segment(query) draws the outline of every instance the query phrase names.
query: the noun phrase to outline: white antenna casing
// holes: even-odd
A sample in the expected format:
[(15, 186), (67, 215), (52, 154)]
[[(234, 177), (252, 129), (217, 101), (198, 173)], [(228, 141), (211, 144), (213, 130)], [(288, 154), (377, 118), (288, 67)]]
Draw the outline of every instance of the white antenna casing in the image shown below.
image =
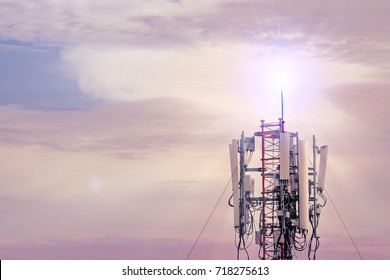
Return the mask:
[(290, 150), (290, 137), (289, 133), (283, 132), (281, 132), (280, 135), (280, 180), (289, 180), (290, 178), (290, 162), (289, 158)]
[(238, 148), (237, 141), (236, 139), (232, 139), (232, 144), (229, 144), (230, 159), (231, 171), (231, 176), (233, 195), (234, 217), (234, 227), (236, 228), (240, 227), (239, 203), (239, 192), (238, 173), (239, 171), (237, 155)]
[(305, 140), (298, 140), (298, 151), (299, 185), (299, 228), (307, 230), (309, 229), (309, 185), (308, 176), (308, 142)]
[(325, 186), (325, 181), (327, 164), (328, 146), (322, 146), (320, 149), (320, 160), (319, 164), (318, 183), (318, 188), (321, 190), (323, 190)]

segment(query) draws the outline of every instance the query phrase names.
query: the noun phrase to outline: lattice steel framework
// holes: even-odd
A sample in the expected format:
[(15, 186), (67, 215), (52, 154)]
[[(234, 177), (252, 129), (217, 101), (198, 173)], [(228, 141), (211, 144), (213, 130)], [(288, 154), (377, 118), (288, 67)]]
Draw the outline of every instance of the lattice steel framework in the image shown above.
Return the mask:
[[(233, 193), (233, 205), (229, 199), (229, 203), (234, 209), (234, 225), (238, 237), (237, 248), (237, 257), (238, 259), (240, 250), (244, 250), (249, 260), (249, 254), (247, 250), (250, 236), (255, 235), (256, 242), (259, 246), (258, 257), (262, 259), (292, 259), (296, 251), (302, 251), (308, 248), (308, 259), (315, 259), (319, 243), (317, 233), (318, 219), (321, 213), (320, 208), (326, 205), (326, 198), (323, 194), (327, 154), (327, 146), (317, 147), (313, 135), (313, 160), (312, 167), (309, 167), (308, 141), (298, 139), (298, 133), (286, 132), (284, 128), (284, 121), (281, 117), (278, 122), (265, 123), (265, 121), (261, 121), (261, 131), (255, 133), (253, 137), (244, 137), (243, 131), (240, 141), (233, 139), (230, 149)], [(252, 168), (248, 166), (255, 148), (255, 137), (261, 137), (261, 150), (260, 167)], [(261, 192), (260, 197), (255, 197), (254, 179), (247, 172), (259, 172), (261, 176)], [(316, 163), (316, 156), (317, 152), (321, 156), (319, 177), (317, 176)], [(238, 163), (237, 159), (237, 151), (241, 157)], [(322, 199), (323, 203), (318, 203), (318, 196)], [(256, 222), (255, 213), (260, 213)], [(311, 233), (310, 239), (307, 238), (310, 231)]]

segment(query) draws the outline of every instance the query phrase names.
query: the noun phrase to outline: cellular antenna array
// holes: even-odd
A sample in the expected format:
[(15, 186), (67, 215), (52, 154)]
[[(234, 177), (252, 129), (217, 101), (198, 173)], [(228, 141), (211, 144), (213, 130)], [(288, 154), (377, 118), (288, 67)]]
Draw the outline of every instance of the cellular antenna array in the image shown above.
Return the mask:
[[(327, 199), (324, 193), (327, 160), (328, 146), (317, 147), (315, 134), (312, 139), (312, 155), (309, 155), (309, 146), (308, 141), (298, 137), (298, 132), (291, 132), (285, 131), (285, 125), (283, 107), (283, 88), (281, 88), (281, 104), (282, 116), (278, 121), (268, 123), (261, 119), (260, 130), (247, 138), (243, 131), (239, 140), (234, 138), (229, 146), (232, 182), (232, 193), (228, 204), (234, 208), (234, 227), (236, 234), (237, 260), (244, 251), (248, 260), (249, 258), (248, 249), (254, 239), (258, 247), (258, 258), (265, 260), (276, 260), (293, 259), (298, 251), (307, 251), (308, 259), (316, 259), (316, 253), (320, 245), (317, 230), (322, 207), (326, 204)], [(257, 166), (249, 166), (254, 153), (260, 157)], [(255, 153), (255, 141), (260, 138), (259, 153)], [(260, 178), (260, 191), (255, 186), (255, 177)], [(319, 157), (319, 165), (317, 169), (317, 158)], [(260, 197), (256, 195), (259, 191)]]

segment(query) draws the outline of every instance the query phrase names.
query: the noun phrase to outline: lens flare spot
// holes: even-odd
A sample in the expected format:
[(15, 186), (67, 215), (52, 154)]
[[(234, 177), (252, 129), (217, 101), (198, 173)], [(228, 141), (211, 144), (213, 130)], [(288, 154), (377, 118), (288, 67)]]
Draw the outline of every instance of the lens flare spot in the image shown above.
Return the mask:
[(96, 176), (92, 176), (89, 178), (88, 185), (89, 189), (93, 192), (96, 193), (100, 193), (102, 192), (104, 187), (103, 188), (103, 183), (101, 179)]

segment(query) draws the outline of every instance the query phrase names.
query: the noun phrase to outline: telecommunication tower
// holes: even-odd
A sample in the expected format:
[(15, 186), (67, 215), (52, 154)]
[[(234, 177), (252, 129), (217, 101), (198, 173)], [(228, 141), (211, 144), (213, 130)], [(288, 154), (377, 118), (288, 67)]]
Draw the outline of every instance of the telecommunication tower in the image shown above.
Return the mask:
[[(300, 139), (297, 132), (289, 132), (285, 130), (285, 125), (283, 109), (283, 90), (281, 90), (281, 105), (282, 117), (275, 122), (266, 122), (261, 119), (260, 130), (248, 137), (242, 132), (240, 139), (233, 139), (229, 145), (233, 194), (229, 200), (229, 204), (234, 210), (234, 227), (236, 234), (237, 260), (240, 258), (240, 252), (244, 251), (249, 260), (248, 248), (253, 238), (259, 247), (258, 254), (259, 259), (286, 260), (294, 258), (295, 252), (307, 250), (308, 259), (316, 259), (316, 253), (319, 246), (319, 237), (317, 231), (321, 210), (325, 205), (327, 199), (323, 192), (326, 172), (328, 146), (318, 147), (314, 134), (312, 140), (312, 153), (310, 161), (308, 140)], [(251, 159), (255, 153), (255, 142), (256, 138), (260, 138), (260, 159), (255, 167), (250, 166)], [(255, 196), (255, 189), (254, 173), (260, 173), (260, 196)], [(319, 164), (317, 169), (318, 156)]]

